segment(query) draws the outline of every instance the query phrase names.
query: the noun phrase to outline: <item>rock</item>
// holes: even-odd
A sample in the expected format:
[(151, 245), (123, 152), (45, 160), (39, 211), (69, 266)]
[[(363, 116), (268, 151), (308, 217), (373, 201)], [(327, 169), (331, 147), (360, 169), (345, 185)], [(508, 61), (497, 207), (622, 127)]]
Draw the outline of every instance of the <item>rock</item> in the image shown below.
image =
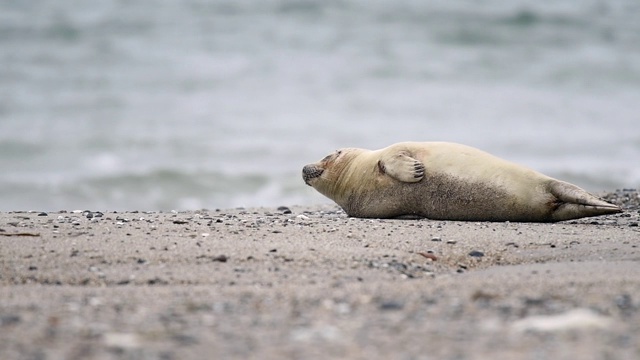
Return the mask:
[(385, 301), (381, 303), (380, 302), (379, 309), (382, 310), (401, 310), (404, 306), (404, 304), (400, 302), (391, 300), (392, 301)]
[(220, 255), (210, 258), (215, 262), (227, 262), (227, 261), (229, 258), (225, 255)]
[(277, 210), (282, 212), (284, 214), (291, 214), (292, 212), (288, 207), (284, 206), (281, 206), (277, 208)]
[(519, 320), (512, 324), (512, 328), (516, 331), (521, 332), (526, 332), (530, 331), (539, 332), (559, 332), (572, 330), (591, 329), (603, 329), (607, 328), (612, 324), (612, 320), (608, 317), (603, 316), (588, 309), (574, 309), (561, 314), (545, 316), (532, 316)]
[(2, 327), (16, 324), (20, 322), (22, 318), (18, 315), (14, 314), (6, 314), (8, 315), (4, 315), (0, 316), (0, 327)]
[(137, 334), (129, 333), (110, 332), (103, 335), (103, 341), (105, 345), (110, 348), (123, 349), (131, 349), (138, 348), (141, 344), (140, 338)]
[(483, 257), (485, 254), (483, 252), (475, 250), (472, 250), (468, 255), (472, 257)]

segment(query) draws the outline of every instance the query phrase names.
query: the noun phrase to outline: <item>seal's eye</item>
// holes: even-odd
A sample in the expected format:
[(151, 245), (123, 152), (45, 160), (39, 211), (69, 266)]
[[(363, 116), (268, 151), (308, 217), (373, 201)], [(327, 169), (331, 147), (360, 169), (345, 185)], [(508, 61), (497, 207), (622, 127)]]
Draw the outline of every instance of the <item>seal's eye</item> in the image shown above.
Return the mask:
[(342, 150), (337, 150), (336, 152), (336, 156), (340, 156), (342, 152)]

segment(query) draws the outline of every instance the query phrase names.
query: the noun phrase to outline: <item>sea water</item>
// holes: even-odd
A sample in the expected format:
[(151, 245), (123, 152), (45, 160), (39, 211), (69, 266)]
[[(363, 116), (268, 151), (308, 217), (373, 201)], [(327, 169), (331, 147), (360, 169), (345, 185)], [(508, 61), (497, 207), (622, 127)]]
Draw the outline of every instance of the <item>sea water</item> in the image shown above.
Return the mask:
[(399, 141), (451, 141), (467, 144), (596, 192), (640, 185), (640, 4), (637, 0), (579, 1), (488, 0), (478, 1), (346, 0), (208, 0), (154, 1), (8, 0), (0, 2), (0, 210), (160, 210), (316, 204), (329, 202), (301, 181), (301, 167), (341, 147), (381, 148)]

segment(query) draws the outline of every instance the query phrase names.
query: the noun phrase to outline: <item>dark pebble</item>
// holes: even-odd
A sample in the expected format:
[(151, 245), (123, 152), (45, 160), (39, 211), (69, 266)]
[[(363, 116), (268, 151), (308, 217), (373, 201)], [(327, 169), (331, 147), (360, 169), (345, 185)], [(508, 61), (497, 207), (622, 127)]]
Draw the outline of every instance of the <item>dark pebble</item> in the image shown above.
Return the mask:
[(149, 279), (147, 282), (148, 285), (164, 285), (168, 284), (168, 281), (161, 279), (157, 277), (156, 277), (152, 279)]
[(41, 212), (36, 216), (47, 216), (49, 215), (45, 212)]
[(471, 251), (468, 255), (474, 257), (483, 257), (485, 255), (484, 253), (480, 251), (474, 250), (475, 251)]
[(401, 310), (404, 306), (405, 305), (401, 303), (396, 301), (385, 301), (380, 304), (379, 307), (380, 310)]
[(623, 310), (624, 311), (632, 310), (634, 307), (632, 299), (630, 295), (628, 294), (623, 294), (615, 298), (615, 303), (619, 309)]
[(21, 317), (18, 315), (11, 314), (9, 315), (4, 315), (0, 316), (0, 326), (7, 326), (19, 323), (21, 321)]
[(228, 258), (227, 256), (223, 255), (218, 255), (220, 256), (215, 256), (210, 259), (215, 262), (227, 262)]
[(277, 210), (283, 212), (283, 214), (291, 214), (292, 212), (288, 207), (284, 206), (281, 206), (277, 208)]
[(190, 345), (197, 344), (199, 340), (195, 337), (190, 335), (181, 334), (177, 334), (172, 337), (172, 339), (181, 345)]
[(188, 222), (189, 221), (181, 220), (174, 220), (173, 223), (176, 224), (182, 225), (183, 224), (187, 224)]

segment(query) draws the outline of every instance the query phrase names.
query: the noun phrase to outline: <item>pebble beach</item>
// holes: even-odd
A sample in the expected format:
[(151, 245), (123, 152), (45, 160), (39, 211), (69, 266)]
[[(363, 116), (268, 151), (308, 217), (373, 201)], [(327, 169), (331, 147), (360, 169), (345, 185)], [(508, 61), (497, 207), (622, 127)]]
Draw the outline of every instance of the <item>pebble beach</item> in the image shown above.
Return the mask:
[(0, 359), (327, 359), (331, 358), (370, 359), (636, 359), (640, 357), (640, 200), (635, 190), (620, 190), (603, 196), (626, 210), (621, 214), (549, 224), (363, 219), (348, 218), (337, 206), (221, 209), (180, 212), (119, 212), (77, 211), (0, 213)]

